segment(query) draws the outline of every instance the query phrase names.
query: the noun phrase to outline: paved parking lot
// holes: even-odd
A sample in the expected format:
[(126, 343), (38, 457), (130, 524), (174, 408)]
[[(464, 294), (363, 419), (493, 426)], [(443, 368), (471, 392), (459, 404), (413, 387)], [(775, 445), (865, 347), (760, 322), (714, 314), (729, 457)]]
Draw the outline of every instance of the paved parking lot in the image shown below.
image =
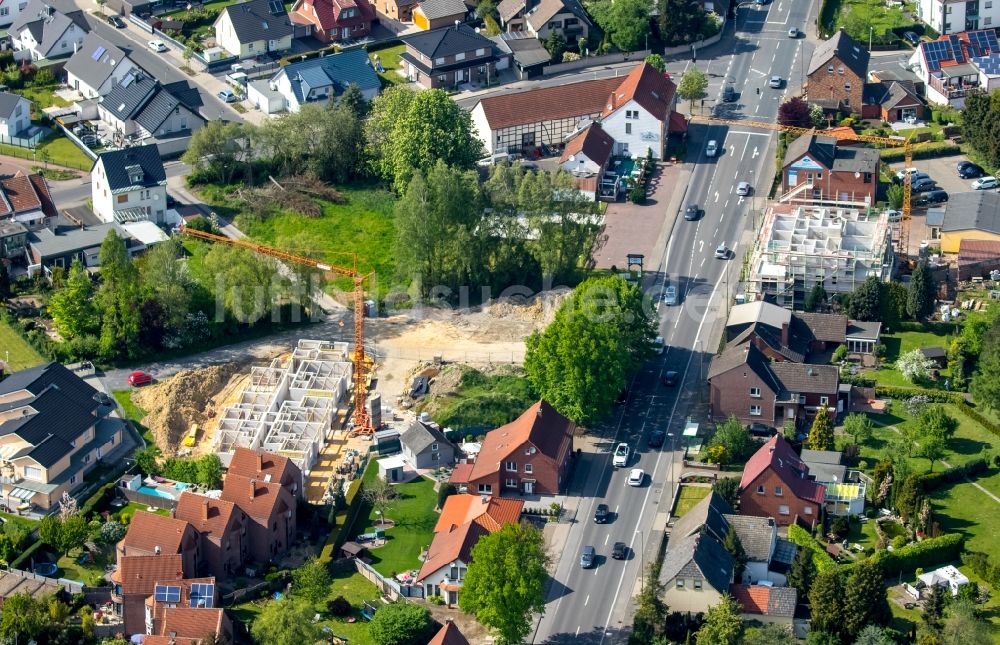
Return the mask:
[[(972, 180), (958, 177), (956, 168), (957, 162), (968, 159), (965, 155), (955, 155), (951, 156), (922, 160), (915, 160), (912, 165), (920, 171), (927, 173), (940, 187), (948, 192), (950, 197), (957, 193), (964, 192), (970, 192)], [(893, 172), (903, 169), (904, 163), (891, 164)]]

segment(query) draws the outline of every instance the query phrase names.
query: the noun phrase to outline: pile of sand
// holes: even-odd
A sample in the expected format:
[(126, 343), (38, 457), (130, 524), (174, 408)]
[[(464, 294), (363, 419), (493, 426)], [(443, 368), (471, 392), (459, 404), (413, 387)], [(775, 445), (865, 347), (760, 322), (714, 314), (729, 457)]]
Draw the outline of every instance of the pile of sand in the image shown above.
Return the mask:
[(209, 418), (220, 412), (215, 407), (214, 397), (225, 389), (231, 378), (248, 368), (246, 363), (236, 362), (183, 371), (168, 379), (135, 392), (132, 399), (140, 408), (147, 411), (147, 415), (142, 421), (151, 431), (159, 448), (167, 455), (175, 455), (184, 436), (194, 424), (204, 427)]

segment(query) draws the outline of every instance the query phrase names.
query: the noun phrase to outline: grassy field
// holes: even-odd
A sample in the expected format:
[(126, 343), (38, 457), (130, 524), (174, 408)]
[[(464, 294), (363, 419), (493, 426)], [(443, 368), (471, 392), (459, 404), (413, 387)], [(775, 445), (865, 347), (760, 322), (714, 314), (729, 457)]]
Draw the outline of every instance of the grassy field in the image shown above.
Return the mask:
[(97, 582), (97, 578), (103, 578), (106, 565), (114, 561), (112, 557), (102, 548), (93, 560), (81, 562), (85, 553), (84, 549), (75, 549), (68, 555), (62, 556), (57, 562), (60, 577), (85, 583), (91, 585)]
[[(908, 331), (881, 335), (882, 344), (886, 347), (886, 365), (880, 369), (872, 370), (866, 370), (862, 375), (874, 378), (879, 385), (906, 387), (911, 387), (915, 385), (906, 379), (894, 367), (895, 361), (902, 355), (915, 349), (930, 347), (941, 347), (946, 349), (951, 345), (952, 335), (950, 331), (940, 328), (920, 332)], [(943, 389), (945, 379), (950, 377), (950, 371), (945, 368), (939, 370), (940, 378), (935, 382), (920, 383), (921, 386), (936, 389)]]
[(148, 445), (156, 445), (154, 437), (148, 428), (141, 424), (141, 420), (146, 416), (146, 412), (133, 403), (131, 399), (132, 392), (128, 390), (113, 391), (113, 396), (121, 407), (126, 418), (132, 421)]
[(18, 524), (29, 530), (33, 529), (37, 526), (38, 522), (34, 520), (21, 516), (4, 512), (0, 512), (0, 518), (2, 518), (4, 522), (10, 522), (14, 524)]
[(443, 426), (477, 433), (494, 428), (510, 422), (537, 401), (527, 380), (520, 371), (510, 373), (486, 375), (475, 369), (463, 366), (452, 366), (445, 368), (462, 370), (458, 388), (454, 393), (431, 397), (425, 405), (418, 407), (417, 412), (427, 411), (436, 422)]
[(70, 102), (56, 95), (55, 90), (59, 88), (56, 84), (42, 87), (31, 86), (16, 90), (15, 93), (20, 95), (33, 102), (38, 109), (50, 107), (68, 107)]
[[(433, 529), (439, 516), (434, 512), (437, 500), (432, 480), (420, 478), (395, 486), (400, 497), (386, 510), (386, 517), (395, 522), (395, 526), (385, 531), (386, 545), (369, 550), (372, 566), (384, 576), (389, 577), (397, 573), (420, 568), (419, 554), (429, 546), (433, 538)], [(352, 534), (352, 540), (359, 534), (373, 531), (375, 522), (378, 518), (375, 510), (370, 503), (364, 501)], [(378, 476), (377, 468), (369, 468), (365, 475), (365, 484), (374, 481)]]
[(711, 488), (707, 487), (682, 485), (679, 489), (676, 502), (675, 509), (672, 515), (675, 517), (681, 517), (700, 501), (711, 493)]
[[(913, 21), (907, 19), (901, 7), (887, 7), (882, 0), (839, 0), (841, 9), (836, 21), (836, 28), (844, 27), (854, 39), (866, 42), (869, 35), (867, 27), (871, 26), (874, 30), (873, 34), (881, 34), (893, 28), (912, 25)], [(852, 33), (861, 23), (865, 26), (864, 33)]]
[(0, 360), (9, 360), (9, 364), (13, 372), (44, 363), (43, 357), (39, 354), (10, 327), (4, 320), (0, 320)]
[(36, 154), (36, 159), (42, 160), (41, 151), (45, 151), (48, 155), (48, 163), (88, 171), (93, 167), (93, 161), (88, 157), (74, 144), (67, 138), (63, 136), (57, 136), (46, 140), (39, 148)]
[(403, 69), (400, 60), (400, 56), (405, 50), (405, 45), (400, 44), (392, 47), (374, 50), (368, 50), (373, 61), (376, 54), (377, 54), (385, 71), (379, 74), (383, 88), (390, 85), (404, 83), (406, 79), (398, 74), (397, 70)]

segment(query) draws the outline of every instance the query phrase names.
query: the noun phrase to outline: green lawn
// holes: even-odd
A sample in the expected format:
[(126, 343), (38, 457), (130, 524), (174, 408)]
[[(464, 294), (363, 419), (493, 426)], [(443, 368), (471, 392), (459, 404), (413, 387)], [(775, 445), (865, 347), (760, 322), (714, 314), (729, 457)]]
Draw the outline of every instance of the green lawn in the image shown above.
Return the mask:
[(91, 586), (97, 583), (99, 578), (103, 578), (106, 565), (114, 560), (105, 549), (100, 549), (93, 561), (85, 561), (81, 563), (82, 557), (85, 552), (83, 549), (75, 549), (68, 555), (62, 556), (57, 562), (59, 569), (58, 575), (67, 579), (82, 582)]
[(113, 396), (121, 407), (124, 414), (127, 419), (131, 420), (148, 445), (156, 445), (155, 440), (150, 430), (145, 426), (141, 424), (141, 420), (146, 416), (146, 412), (133, 403), (131, 399), (132, 390), (122, 390), (113, 392)]
[(38, 522), (29, 518), (4, 512), (0, 512), (0, 518), (2, 518), (4, 522), (9, 522), (20, 525), (29, 530), (33, 530), (37, 526)]
[[(868, 26), (874, 27), (874, 34), (881, 34), (893, 28), (907, 26), (914, 24), (912, 19), (907, 19), (901, 7), (887, 7), (882, 0), (839, 0), (841, 10), (836, 21), (836, 28), (844, 27), (852, 37), (867, 44), (869, 34)], [(863, 24), (863, 33), (858, 31)]]
[[(392, 250), (394, 239), (393, 208), (395, 199), (388, 191), (368, 186), (338, 187), (348, 201), (344, 204), (323, 203), (323, 216), (314, 218), (295, 213), (287, 213), (261, 221), (252, 221), (248, 218), (240, 219), (239, 226), (248, 236), (262, 243), (282, 248), (289, 248), (302, 255), (344, 266), (351, 266), (353, 254), (357, 254), (358, 269), (366, 273), (374, 271), (376, 275), (369, 279), (365, 289), (383, 294), (389, 290), (395, 271)], [(342, 279), (333, 283), (338, 289), (350, 289), (350, 280)], [(227, 207), (222, 202), (216, 210), (221, 212)]]
[(958, 532), (964, 534), (966, 538), (965, 548), (969, 550), (981, 551), (988, 554), (994, 559), (1000, 558), (1000, 542), (997, 538), (1000, 533), (1000, 504), (967, 482), (939, 489), (931, 493), (934, 509), (934, 521), (938, 522), (943, 532)]
[(53, 85), (51, 86), (37, 87), (33, 86), (15, 90), (15, 92), (33, 102), (37, 108), (58, 107), (68, 107), (71, 103), (56, 95), (55, 91), (59, 86)]
[(677, 499), (673, 516), (676, 517), (681, 517), (700, 501), (711, 493), (711, 488), (707, 487), (682, 485), (678, 492)]
[(379, 76), (382, 82), (383, 88), (390, 85), (404, 83), (406, 79), (396, 71), (402, 69), (399, 55), (405, 51), (405, 45), (400, 44), (396, 46), (373, 50), (369, 50), (370, 58), (374, 59), (374, 56), (377, 54), (385, 71), (380, 73)]
[(521, 370), (512, 370), (508, 373), (486, 375), (479, 371), (465, 366), (446, 366), (444, 370), (460, 370), (462, 374), (456, 391), (439, 396), (433, 394), (417, 407), (416, 412), (427, 412), (443, 427), (466, 430), (475, 434), (503, 425), (512, 421), (537, 400)]
[[(373, 567), (384, 576), (390, 577), (397, 573), (420, 568), (419, 558), (421, 552), (429, 546), (433, 538), (433, 530), (438, 518), (434, 510), (438, 499), (431, 480), (421, 477), (412, 481), (394, 486), (400, 496), (387, 510), (386, 517), (395, 522), (395, 526), (386, 531), (386, 545), (369, 551)], [(363, 502), (350, 539), (354, 539), (359, 534), (372, 531), (377, 517), (375, 510), (369, 502)], [(363, 480), (366, 484), (374, 481), (378, 476), (378, 468), (368, 467)]]
[(0, 318), (0, 360), (8, 361), (12, 371), (16, 371), (44, 363), (43, 357), (39, 354), (6, 322)]
[(93, 165), (93, 161), (81, 150), (67, 138), (62, 136), (48, 138), (36, 151), (35, 159), (41, 161), (45, 158), (41, 155), (44, 150), (48, 155), (47, 163), (83, 170), (89, 172)]
[(881, 340), (886, 350), (886, 365), (878, 369), (863, 371), (862, 376), (874, 378), (878, 385), (902, 387), (913, 387), (917, 385), (934, 389), (944, 389), (944, 380), (950, 377), (950, 372), (947, 368), (939, 369), (940, 376), (939, 380), (916, 384), (912, 383), (893, 367), (895, 362), (901, 355), (913, 350), (928, 347), (941, 347), (947, 350), (952, 340), (952, 328), (942, 325), (920, 332), (911, 331), (882, 334)]

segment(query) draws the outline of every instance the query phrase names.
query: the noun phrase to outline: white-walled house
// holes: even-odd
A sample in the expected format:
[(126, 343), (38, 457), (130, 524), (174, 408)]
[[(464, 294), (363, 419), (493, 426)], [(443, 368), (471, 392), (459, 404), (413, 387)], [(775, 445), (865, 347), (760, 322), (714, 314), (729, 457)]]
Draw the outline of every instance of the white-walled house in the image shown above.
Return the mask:
[(917, 14), (918, 18), (937, 32), (944, 35), (979, 29), (991, 29), (1000, 25), (1000, 2), (985, 0), (919, 0), (917, 7)]
[(22, 136), (31, 124), (30, 113), (32, 102), (19, 95), (6, 92), (0, 92), (0, 139), (5, 140)]
[(674, 102), (675, 86), (664, 74), (647, 64), (642, 64), (634, 69), (611, 95), (602, 117), (602, 128), (615, 140), (615, 155), (645, 156), (650, 149), (654, 159), (662, 158), (667, 139), (669, 124)]
[(84, 99), (94, 99), (107, 93), (115, 83), (120, 83), (129, 72), (136, 69), (135, 65), (122, 50), (103, 38), (95, 32), (88, 33), (78, 50), (65, 65), (68, 86), (79, 92)]
[(247, 98), (249, 102), (266, 113), (286, 111), (297, 112), (304, 104), (314, 102), (326, 103), (341, 95), (349, 85), (356, 85), (366, 100), (371, 101), (379, 94), (380, 82), (377, 74), (371, 65), (366, 50), (355, 49), (331, 55), (293, 63), (283, 67), (267, 81), (254, 81), (249, 84)]
[(286, 52), (291, 50), (294, 28), (281, 0), (249, 0), (225, 7), (214, 23), (216, 43), (231, 54), (241, 59), (250, 58), (269, 52)]
[(604, 131), (599, 123), (591, 123), (567, 142), (560, 160), (561, 169), (576, 175), (602, 175), (612, 154), (615, 140)]
[(92, 198), (94, 212), (105, 222), (151, 221), (158, 224), (163, 222), (166, 205), (166, 177), (161, 157), (155, 143), (101, 153), (91, 171), (92, 181)]
[(9, 28), (12, 47), (18, 60), (29, 60), (54, 59), (72, 56), (82, 44), (87, 31), (85, 22), (80, 11), (74, 8), (67, 13), (60, 12), (52, 3), (39, 0), (30, 0), (28, 4)]

